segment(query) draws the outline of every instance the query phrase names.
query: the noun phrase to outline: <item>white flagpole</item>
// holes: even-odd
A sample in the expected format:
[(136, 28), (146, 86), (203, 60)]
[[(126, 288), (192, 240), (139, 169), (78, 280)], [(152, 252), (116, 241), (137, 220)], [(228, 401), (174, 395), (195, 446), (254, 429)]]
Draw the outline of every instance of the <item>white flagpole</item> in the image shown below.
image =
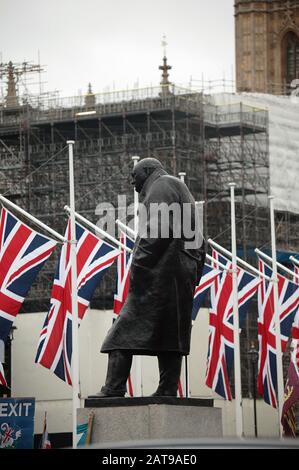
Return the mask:
[[(136, 236), (136, 233), (129, 227), (124, 224), (119, 220), (117, 218), (116, 222), (120, 227), (121, 229), (125, 231), (135, 240)], [(207, 259), (213, 263), (217, 264), (217, 266), (218, 266), (224, 270), (228, 271), (228, 268), (217, 260), (215, 259), (207, 253), (206, 254), (206, 259)], [(271, 279), (266, 276), (264, 277), (269, 280)], [(228, 253), (231, 255), (229, 251)], [(250, 264), (249, 267), (251, 267)]]
[(69, 173), (70, 195), (70, 221), (71, 235), (70, 248), (71, 270), (71, 286), (72, 308), (72, 384), (73, 426), (73, 448), (77, 448), (77, 409), (80, 408), (80, 396), (79, 373), (79, 363), (78, 318), (77, 282), (76, 236), (75, 221), (75, 208), (74, 185), (74, 176), (73, 149), (74, 141), (67, 141), (69, 152)]
[(299, 260), (294, 257), (295, 256), (290, 256), (289, 258), (298, 268), (299, 266)]
[[(134, 188), (134, 230), (137, 235), (138, 232), (138, 210), (139, 198), (138, 193)], [(134, 156), (132, 157), (133, 163), (134, 168), (140, 159), (140, 157), (138, 156)]]
[[(132, 250), (118, 240), (116, 239), (107, 232), (103, 230), (99, 227), (91, 222), (87, 219), (81, 215), (79, 213), (75, 212), (75, 217), (80, 221), (94, 230), (102, 236), (107, 238), (109, 240), (115, 244), (120, 248), (122, 248), (128, 252), (132, 254)], [(68, 205), (64, 206), (64, 210), (66, 210), (66, 212), (70, 213), (70, 209)]]
[[(127, 226), (119, 220), (117, 218), (116, 222), (117, 226), (118, 224), (120, 228), (125, 231), (135, 240), (136, 236), (136, 234), (131, 228)], [(217, 260), (216, 260), (208, 254), (206, 252), (206, 259), (207, 259), (213, 263), (217, 264), (217, 266), (218, 266), (224, 270), (228, 271), (228, 268)], [(269, 278), (268, 278), (269, 280), (271, 279)]]
[(225, 271), (229, 271), (229, 268), (228, 268), (217, 260), (213, 258), (213, 257), (206, 253), (206, 259), (210, 261), (213, 264), (215, 264), (220, 268)]
[(238, 297), (238, 283), (237, 266), (236, 243), (235, 207), (235, 183), (230, 183), (231, 209), (231, 235), (232, 257), (232, 284), (233, 306), (233, 315), (234, 337), (234, 367), (235, 389), (235, 402), (236, 424), (236, 433), (237, 437), (243, 437), (243, 419), (242, 400), (241, 377), (240, 354), (239, 320)]
[(27, 218), (38, 226), (42, 229), (46, 231), (51, 235), (55, 237), (62, 242), (67, 242), (66, 238), (62, 236), (57, 232), (49, 227), (38, 219), (33, 216), (6, 198), (4, 196), (0, 195), (0, 200), (6, 205), (10, 207), (17, 212), (18, 212)]
[(281, 414), (284, 398), (283, 370), (282, 361), (281, 336), (280, 326), (279, 303), (278, 284), (277, 269), (276, 246), (275, 226), (274, 205), (274, 197), (269, 195), (270, 209), (271, 237), (272, 259), (272, 276), (274, 299), (274, 319), (275, 325), (276, 347), (276, 355), (277, 377), (277, 406), (279, 425), (279, 435), (281, 439), (283, 435), (283, 429), (281, 423)]
[(136, 232), (122, 222), (118, 219), (116, 220), (116, 224), (118, 224), (120, 228), (126, 232), (135, 240), (137, 235)]
[[(185, 368), (185, 397), (187, 398), (189, 397), (190, 379), (190, 375), (189, 364), (188, 355), (185, 355), (184, 370)], [(179, 172), (178, 175), (180, 179), (184, 184), (185, 181), (186, 172)]]
[[(299, 279), (299, 275), (298, 275), (283, 265), (276, 261), (276, 266), (292, 277), (290, 278), (296, 278), (297, 280)], [(273, 259), (260, 250), (259, 249), (255, 249), (255, 252), (266, 260), (270, 262), (271, 263), (273, 263)], [(290, 261), (291, 259), (293, 257), (290, 257)]]
[(179, 172), (178, 175), (181, 180), (181, 181), (185, 182), (185, 178), (186, 174), (185, 172)]
[(293, 273), (292, 278), (293, 283), (297, 284), (298, 287), (299, 282), (298, 280), (299, 276), (297, 274), (295, 270), (297, 269), (298, 271), (299, 267), (299, 262), (294, 256), (290, 256), (289, 258), (291, 262), (292, 261), (294, 269)]
[[(142, 365), (141, 356), (135, 356), (135, 385), (134, 396), (143, 396), (142, 373)], [(134, 230), (137, 237), (138, 231), (138, 212), (139, 198), (138, 193), (134, 188)], [(140, 159), (140, 157), (138, 156), (132, 156), (133, 164), (134, 168)]]
[[(237, 257), (237, 262), (245, 268), (249, 270), (258, 275), (258, 277), (261, 277), (269, 281), (271, 281), (271, 279), (267, 276), (262, 273), (257, 269), (252, 266), (248, 263), (241, 259), (242, 258)], [(232, 253), (227, 250), (220, 245), (215, 242), (211, 239), (208, 239), (208, 243), (213, 247), (217, 249), (229, 257), (232, 257)]]

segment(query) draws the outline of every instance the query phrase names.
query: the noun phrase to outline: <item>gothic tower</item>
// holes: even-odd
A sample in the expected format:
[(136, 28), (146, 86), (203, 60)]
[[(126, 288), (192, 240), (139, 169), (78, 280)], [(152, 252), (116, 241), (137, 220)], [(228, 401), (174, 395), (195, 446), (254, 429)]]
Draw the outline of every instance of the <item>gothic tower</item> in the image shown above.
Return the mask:
[(237, 91), (246, 91), (279, 94), (291, 92), (290, 84), (294, 79), (299, 78), (299, 0), (235, 0), (236, 70)]

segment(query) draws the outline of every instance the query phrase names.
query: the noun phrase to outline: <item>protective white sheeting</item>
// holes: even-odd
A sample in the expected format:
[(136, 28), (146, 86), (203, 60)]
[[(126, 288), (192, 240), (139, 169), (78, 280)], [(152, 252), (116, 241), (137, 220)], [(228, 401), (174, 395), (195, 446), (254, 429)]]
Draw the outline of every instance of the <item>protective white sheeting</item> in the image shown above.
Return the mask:
[(275, 198), (275, 208), (279, 210), (284, 210), (296, 213), (299, 213), (299, 98), (292, 96), (275, 96), (266, 94), (248, 93), (235, 94), (223, 93), (212, 95), (212, 102), (217, 105), (225, 104), (229, 104), (241, 102), (250, 106), (269, 110), (269, 148), (270, 170), (270, 192)]

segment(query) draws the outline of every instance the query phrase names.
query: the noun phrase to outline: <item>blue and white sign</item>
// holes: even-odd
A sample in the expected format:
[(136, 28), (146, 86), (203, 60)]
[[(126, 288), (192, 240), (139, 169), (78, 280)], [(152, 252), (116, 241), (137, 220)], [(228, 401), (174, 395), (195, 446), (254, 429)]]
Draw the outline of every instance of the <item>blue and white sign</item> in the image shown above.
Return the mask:
[(28, 449), (33, 448), (34, 426), (35, 404), (35, 398), (0, 398), (0, 449), (5, 448), (9, 448)]

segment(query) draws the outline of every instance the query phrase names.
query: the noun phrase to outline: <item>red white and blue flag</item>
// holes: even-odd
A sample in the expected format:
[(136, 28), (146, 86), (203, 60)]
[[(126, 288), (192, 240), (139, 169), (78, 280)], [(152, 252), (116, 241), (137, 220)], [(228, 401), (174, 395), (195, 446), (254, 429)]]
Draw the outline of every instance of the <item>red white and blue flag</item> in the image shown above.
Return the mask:
[[(132, 253), (128, 252), (123, 248), (120, 249), (120, 254), (117, 260), (117, 280), (116, 293), (114, 297), (113, 322), (117, 319), (126, 300), (128, 294), (130, 282), (130, 271), (132, 259)], [(134, 241), (125, 233), (121, 231), (120, 236), (120, 242), (125, 246), (126, 246), (133, 251), (134, 245)], [(129, 375), (127, 383), (127, 387), (129, 395), (133, 398), (133, 387), (132, 382), (131, 375)]]
[(293, 263), (294, 271), (293, 282), (298, 285), (299, 285), (299, 266), (297, 264)]
[[(259, 316), (258, 321), (259, 353), (258, 376), (257, 386), (259, 394), (263, 397), (265, 402), (275, 408), (277, 407), (277, 378), (276, 355), (276, 339), (274, 309), (274, 294), (273, 283), (263, 279), (258, 292), (258, 306)], [(283, 353), (289, 338), (294, 317), (299, 305), (299, 286), (279, 274), (278, 275), (278, 305), (280, 321), (281, 339), (281, 347)], [(259, 259), (259, 271), (272, 278), (272, 269), (261, 259)]]
[[(72, 329), (71, 280), (70, 243), (66, 243), (63, 247), (59, 258), (51, 294), (50, 306), (40, 337), (35, 362), (51, 370), (61, 379), (71, 385)], [(119, 250), (100, 239), (76, 222), (76, 236), (77, 244), (76, 248), (77, 262), (78, 315), (78, 321), (82, 320), (95, 290), (107, 269), (111, 266), (119, 254)], [(70, 241), (70, 220), (66, 232), (66, 238)]]
[(23, 303), (26, 296), (38, 273), (57, 245), (57, 242), (46, 237), (33, 230), (22, 222), (5, 208), (2, 208), (0, 219), (0, 338), (5, 342), (9, 334), (12, 325)]
[(285, 437), (292, 437), (296, 438), (296, 405), (299, 400), (299, 310), (297, 310), (292, 328), (291, 337), (292, 335), (291, 352), (291, 359), (288, 371), (288, 374), (284, 392), (284, 402), (282, 410), (281, 422), (283, 427)]
[[(294, 321), (292, 327), (291, 333), (292, 339), (292, 357), (291, 359), (294, 364), (295, 369), (298, 376), (298, 381), (299, 379), (299, 309), (298, 309), (294, 317)], [(299, 287), (299, 266), (294, 264), (294, 274), (296, 274), (293, 279), (294, 283), (298, 285)]]
[(211, 287), (215, 283), (216, 279), (221, 273), (218, 269), (205, 263), (204, 266), (202, 276), (200, 282), (198, 286), (196, 286), (194, 295), (192, 313), (192, 320), (195, 321), (203, 301)]
[(4, 370), (2, 363), (0, 361), (0, 384), (6, 387), (8, 387), (8, 385), (5, 377)]
[(294, 318), (294, 322), (292, 326), (291, 337), (292, 335), (292, 363), (293, 361), (299, 380), (299, 311), (298, 309)]
[[(117, 261), (117, 280), (116, 293), (114, 296), (113, 316), (115, 320), (118, 316), (124, 304), (128, 294), (130, 282), (130, 271), (132, 259), (132, 253), (128, 252), (123, 248), (120, 249), (120, 254)], [(121, 231), (120, 236), (120, 241), (123, 245), (128, 247), (129, 249), (133, 250), (134, 246), (134, 242), (128, 235)]]
[[(195, 321), (204, 300), (211, 288), (215, 283), (217, 279), (221, 272), (216, 268), (217, 264), (211, 266), (205, 262), (199, 285), (195, 289), (193, 301), (192, 313), (191, 317), (193, 323)], [(187, 396), (184, 378), (184, 375), (186, 375), (186, 370), (183, 371), (184, 367), (182, 367), (182, 371), (181, 378), (178, 385), (178, 391), (180, 398), (184, 398), (184, 396)]]
[[(211, 290), (211, 307), (209, 315), (209, 344), (206, 375), (206, 385), (227, 400), (231, 400), (232, 396), (229, 381), (230, 374), (233, 367), (234, 353), (233, 303), (232, 282), (232, 263), (213, 249), (213, 257), (227, 267), (215, 280)], [(243, 327), (250, 302), (259, 285), (261, 280), (244, 270), (237, 267), (239, 322), (240, 328)]]

